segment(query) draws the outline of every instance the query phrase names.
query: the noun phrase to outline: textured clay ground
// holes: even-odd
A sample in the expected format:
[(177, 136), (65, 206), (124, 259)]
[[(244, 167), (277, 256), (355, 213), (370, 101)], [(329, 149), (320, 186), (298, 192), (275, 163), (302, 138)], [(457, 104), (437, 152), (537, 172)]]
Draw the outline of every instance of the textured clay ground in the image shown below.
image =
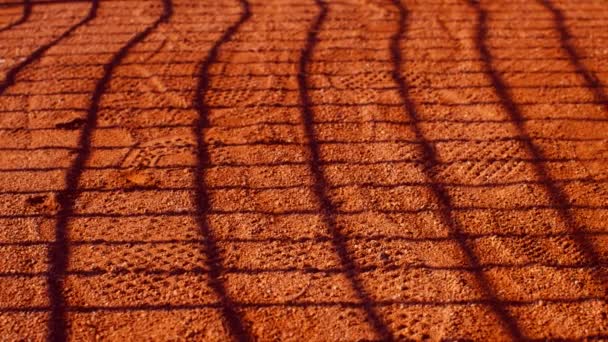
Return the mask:
[(603, 0), (225, 0), (30, 0), (0, 1), (0, 329), (3, 340), (229, 340), (343, 341), (422, 339), (520, 340), (553, 338), (608, 339), (608, 87), (608, 2)]

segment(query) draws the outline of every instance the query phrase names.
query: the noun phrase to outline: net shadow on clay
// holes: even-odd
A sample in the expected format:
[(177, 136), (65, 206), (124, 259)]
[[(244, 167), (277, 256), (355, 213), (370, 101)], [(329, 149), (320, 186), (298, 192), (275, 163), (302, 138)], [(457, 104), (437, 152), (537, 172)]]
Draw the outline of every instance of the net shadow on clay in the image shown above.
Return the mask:
[(555, 30), (559, 33), (560, 37), (561, 48), (565, 51), (571, 64), (574, 68), (576, 72), (583, 76), (587, 87), (594, 95), (598, 103), (604, 104), (605, 113), (608, 113), (608, 96), (604, 90), (605, 86), (602, 84), (597, 76), (583, 64), (581, 56), (571, 39), (575, 37), (569, 30), (563, 12), (556, 7), (550, 0), (538, 0), (538, 2), (552, 14), (554, 18), (554, 22)]
[(198, 118), (195, 123), (193, 130), (196, 142), (196, 154), (197, 160), (194, 179), (196, 214), (196, 220), (204, 240), (204, 248), (207, 259), (207, 265), (209, 269), (210, 285), (219, 297), (221, 310), (228, 323), (231, 335), (236, 339), (242, 341), (247, 341), (251, 339), (251, 335), (233, 301), (228, 295), (221, 277), (224, 270), (222, 265), (223, 261), (213, 233), (209, 226), (208, 217), (211, 206), (204, 179), (205, 169), (210, 161), (206, 145), (203, 141), (204, 135), (204, 128), (209, 125), (209, 107), (205, 102), (205, 95), (209, 88), (209, 68), (217, 61), (220, 48), (233, 37), (241, 26), (250, 19), (251, 13), (248, 1), (240, 0), (239, 3), (242, 10), (240, 18), (228, 28), (224, 33), (213, 45), (199, 68), (199, 77), (194, 100), (194, 106), (198, 113)]
[(26, 22), (27, 22), (31, 15), (32, 9), (32, 5), (31, 0), (23, 0), (23, 9), (22, 14), (19, 19), (5, 26), (0, 28), (0, 33), (3, 32), (8, 31)]
[(398, 11), (399, 15), (398, 28), (391, 41), (391, 53), (393, 60), (393, 77), (399, 88), (399, 93), (407, 114), (412, 122), (411, 127), (420, 143), (420, 147), (423, 157), (427, 164), (423, 169), (426, 177), (431, 184), (431, 188), (440, 207), (439, 214), (444, 225), (449, 228), (460, 248), (464, 253), (468, 263), (474, 270), (476, 280), (484, 294), (489, 297), (488, 303), (502, 324), (513, 338), (519, 340), (523, 339), (523, 335), (517, 323), (509, 313), (502, 302), (498, 298), (483, 272), (476, 254), (469, 246), (459, 224), (452, 215), (453, 207), (452, 200), (446, 189), (435, 180), (435, 176), (431, 169), (439, 164), (433, 147), (426, 139), (418, 123), (418, 114), (416, 105), (410, 98), (408, 87), (400, 71), (404, 65), (400, 44), (407, 31), (408, 23), (408, 12), (401, 0), (393, 0), (394, 5)]
[[(361, 284), (357, 284), (357, 275), (353, 272), (362, 273), (372, 271), (380, 267), (357, 267), (345, 247), (346, 237), (339, 236), (339, 232), (334, 232), (334, 236), (314, 239), (318, 242), (332, 242), (337, 248), (343, 263), (342, 267), (336, 268), (306, 269), (290, 268), (244, 269), (222, 266), (218, 258), (220, 253), (216, 245), (227, 240), (215, 239), (204, 222), (200, 223), (202, 232), (206, 233), (204, 239), (187, 241), (194, 243), (200, 243), (208, 249), (211, 243), (211, 248), (207, 250), (213, 264), (211, 272), (215, 278), (221, 273), (242, 273), (259, 274), (267, 272), (291, 272), (296, 271), (309, 272), (346, 273), (353, 283), (353, 287), (359, 292), (359, 297), (364, 299), (363, 307), (377, 322), (373, 323), (384, 337), (390, 336), (390, 331), (384, 329), (383, 324), (373, 311), (375, 308), (394, 305), (424, 305), (435, 306), (481, 304), (494, 306), (498, 303), (493, 299), (488, 300), (456, 301), (372, 301)], [(284, 307), (324, 307), (335, 306), (361, 308), (361, 302), (349, 301), (344, 302), (338, 301), (326, 302), (304, 301), (284, 303), (241, 303), (227, 299), (223, 299), (223, 303), (204, 305), (177, 305), (167, 304), (159, 305), (111, 306), (107, 307), (83, 306), (66, 307), (62, 309), (61, 316), (69, 312), (102, 312), (107, 311), (116, 312), (186, 310), (201, 308), (215, 308), (223, 310), (227, 316), (235, 315), (227, 319), (237, 321), (230, 324), (242, 325), (234, 307), (245, 308)], [(342, 214), (353, 214), (362, 212), (347, 212), (336, 209), (329, 199), (326, 193), (329, 187), (323, 175), (323, 165), (329, 165), (333, 162), (322, 161), (319, 151), (319, 145), (328, 142), (317, 139), (314, 132), (314, 126), (320, 124), (312, 119), (312, 110), (317, 104), (312, 103), (308, 96), (304, 95), (306, 100), (302, 102), (308, 105), (305, 122), (307, 132), (311, 141), (302, 145), (311, 147), (313, 155), (313, 160), (296, 165), (309, 165), (315, 176), (316, 182), (314, 187), (322, 205), (327, 212), (323, 213), (330, 228), (333, 224), (335, 230), (335, 220), (334, 216)], [(70, 211), (68, 217), (132, 217), (157, 216), (161, 219), (166, 216), (191, 216), (204, 217), (210, 214), (218, 214), (249, 213), (250, 211), (243, 210), (229, 211), (216, 211), (209, 209), (208, 198), (210, 191), (223, 188), (206, 187), (202, 181), (202, 175), (194, 187), (176, 188), (180, 190), (196, 190), (199, 204), (203, 203), (195, 212), (171, 212), (136, 214), (77, 214)], [(530, 263), (514, 265), (508, 264), (476, 264), (454, 267), (432, 267), (425, 265), (409, 265), (408, 268), (414, 269), (418, 268), (435, 270), (439, 269), (456, 270), (464, 270), (478, 272), (481, 267), (526, 267)], [(230, 164), (211, 165), (208, 161), (206, 147), (201, 138), (198, 142), (199, 148), (197, 166), (190, 167), (198, 170), (197, 174), (202, 174), (202, 169), (211, 166), (223, 167), (228, 166), (237, 167), (250, 165)], [(556, 204), (551, 206), (529, 206), (518, 208), (459, 207), (450, 207), (449, 211), (484, 210), (494, 210), (509, 211), (543, 209), (555, 208)], [(208, 125), (205, 112), (212, 108), (203, 103), (202, 96), (197, 105), (200, 111), (203, 111), (203, 118), (194, 130), (201, 132)], [(385, 185), (379, 184), (368, 184), (372, 186), (392, 187), (402, 185), (422, 185), (438, 187), (451, 184), (436, 181), (425, 183), (405, 183)], [(542, 299), (549, 303), (564, 303), (581, 302), (599, 299), (594, 297), (584, 298)], [(19, 272), (17, 273), (2, 273), (0, 277), (21, 277), (54, 276), (47, 273), (35, 273)], [(30, 308), (0, 308), (0, 312), (49, 311), (50, 307), (32, 307)], [(259, 212), (265, 215), (274, 216), (279, 216), (305, 214), (318, 214), (318, 211), (312, 210), (311, 211), (279, 212)], [(99, 274), (99, 271), (90, 272), (86, 271), (67, 271), (64, 264), (61, 275), (79, 275), (83, 276)], [(308, 49), (304, 53), (305, 58), (303, 70), (310, 61), (315, 42), (313, 38), (307, 44)], [(206, 91), (210, 89), (203, 79), (208, 75), (208, 66), (203, 65), (201, 74), (201, 82), (198, 88)], [(72, 185), (70, 193), (64, 196), (70, 196), (91, 190), (92, 189), (77, 189), (77, 181), (73, 180), (67, 183)], [(100, 244), (109, 245), (118, 244), (124, 242), (86, 242), (70, 241), (68, 245), (91, 244)], [(408, 211), (401, 211), (397, 210), (389, 211), (378, 210), (372, 212), (385, 213), (417, 213), (429, 210), (427, 209)], [(71, 148), (76, 152), (89, 154), (92, 148), (85, 143), (84, 147)], [(532, 305), (533, 302), (502, 301), (502, 305)], [(261, 243), (266, 243), (278, 241), (297, 242), (297, 240), (281, 239), (257, 239)], [(307, 82), (305, 73), (301, 73), (298, 77), (302, 88), (306, 91)], [(200, 270), (191, 270), (177, 269), (169, 272), (176, 275), (181, 272), (199, 274)], [(214, 287), (221, 289), (217, 292), (226, 295), (226, 291), (218, 278)], [(553, 267), (560, 268), (581, 267), (575, 265), (547, 264)], [(390, 238), (382, 237), (371, 237), (366, 240), (377, 241), (386, 241)], [(467, 234), (462, 234), (461, 239), (466, 246), (471, 236)], [(433, 141), (428, 139), (421, 142), (408, 142), (430, 146)], [(205, 63), (213, 63), (215, 53), (211, 52)], [(125, 241), (126, 244), (145, 244), (150, 243), (143, 241)], [(151, 270), (137, 270), (141, 273), (158, 273), (161, 271)], [(238, 337), (240, 330), (246, 328), (237, 326), (232, 328)], [(548, 161), (539, 157), (531, 160), (535, 162)], [(387, 161), (382, 163), (398, 165), (397, 161)], [(2, 218), (17, 218), (19, 215), (7, 215)], [(54, 329), (65, 329), (66, 322), (62, 322), (61, 326)], [(608, 209), (605, 207), (585, 207), (601, 210)], [(68, 241), (63, 240), (61, 248), (67, 247)], [(69, 171), (71, 175), (83, 173), (81, 171)], [(427, 121), (414, 118), (413, 122), (418, 123)], [(569, 208), (576, 208), (576, 206), (565, 204), (560, 204)], [(282, 143), (267, 143), (268, 146), (278, 145)], [(353, 144), (357, 142), (344, 141), (343, 144)], [(154, 191), (176, 190), (160, 188)], [(23, 243), (27, 246), (39, 243)], [(52, 243), (40, 243), (53, 247)], [(217, 46), (221, 45), (226, 39), (222, 39)], [(267, 166), (275, 164), (262, 164), (258, 166)], [(84, 161), (82, 161), (80, 168), (84, 168)], [(432, 239), (428, 241), (438, 241), (443, 239)], [(68, 264), (67, 260), (57, 262)], [(496, 236), (500, 234), (488, 234), (488, 236)], [(201, 95), (205, 91), (200, 91), (196, 93)], [(20, 246), (22, 244), (18, 243), (10, 245)], [(396, 237), (391, 239), (409, 239)], [(131, 191), (142, 191), (137, 188)], [(100, 90), (105, 94), (110, 92)], [(56, 170), (66, 170), (61, 167)], [(453, 241), (452, 237), (445, 239)], [(593, 263), (592, 267), (600, 265)], [(47, 217), (54, 218), (54, 214)], [(86, 155), (80, 158), (87, 159)], [(593, 233), (584, 233), (589, 236)], [(67, 207), (74, 205), (68, 203)], [(363, 239), (367, 237), (354, 237)], [(360, 104), (352, 104), (353, 107)], [(158, 109), (166, 109), (164, 106)], [(419, 162), (412, 159), (411, 162)], [(278, 162), (284, 165), (290, 164)], [(49, 189), (49, 192), (57, 191)], [(185, 242), (183, 239), (177, 242)], [(165, 128), (169, 126), (158, 126)], [(452, 139), (441, 139), (447, 141)], [(540, 182), (529, 182), (535, 184)], [(102, 127), (95, 127), (96, 130)], [(174, 166), (179, 168), (184, 166)], [(349, 163), (355, 165), (358, 163)]]
[(336, 209), (329, 197), (326, 189), (327, 183), (321, 163), (320, 150), (319, 144), (316, 139), (316, 132), (314, 124), (314, 118), (313, 104), (309, 94), (307, 74), (315, 46), (318, 41), (317, 36), (328, 13), (328, 5), (322, 0), (316, 0), (315, 2), (319, 10), (318, 14), (310, 28), (306, 44), (301, 56), (298, 69), (298, 83), (300, 91), (301, 112), (306, 136), (308, 140), (308, 148), (310, 152), (309, 166), (314, 178), (313, 190), (321, 207), (323, 221), (330, 233), (333, 247), (339, 258), (345, 274), (362, 305), (368, 320), (379, 337), (385, 340), (393, 340), (393, 333), (377, 312), (370, 296), (362, 283), (356, 266), (345, 243), (345, 237), (338, 227), (336, 220)]
[[(576, 243), (576, 248), (592, 266), (592, 273), (604, 289), (604, 293), (608, 293), (608, 277), (600, 266), (601, 262), (600, 256), (593, 245), (587, 238), (584, 232), (571, 213), (571, 209), (577, 206), (571, 204), (563, 190), (552, 180), (543, 161), (544, 157), (543, 153), (528, 134), (522, 120), (523, 116), (519, 108), (519, 104), (515, 102), (511, 96), (508, 86), (494, 66), (494, 60), (491, 52), (485, 43), (488, 30), (487, 23), (487, 14), (479, 3), (471, 0), (470, 4), (477, 13), (477, 30), (478, 36), (476, 40), (477, 48), (484, 61), (484, 65), (488, 72), (496, 93), (500, 99), (519, 135), (522, 139), (521, 141), (527, 150), (534, 164), (534, 171), (545, 189), (554, 208), (570, 233), (570, 238)], [(601, 97), (598, 102), (605, 101)], [(582, 70), (577, 69), (580, 73)]]
[[(65, 189), (57, 194), (57, 199), (59, 207), (55, 228), (55, 241), (49, 250), (50, 267), (48, 276), (48, 289), (51, 305), (51, 310), (49, 322), (49, 340), (57, 341), (66, 340), (68, 324), (67, 320), (65, 299), (63, 291), (63, 279), (68, 266), (69, 257), (68, 250), (69, 242), (67, 234), (67, 226), (74, 213), (74, 203), (78, 193), (78, 185), (91, 151), (91, 138), (97, 122), (97, 117), (101, 99), (108, 84), (111, 79), (113, 71), (128, 54), (130, 49), (144, 39), (162, 23), (167, 22), (172, 14), (172, 5), (170, 0), (163, 0), (164, 11), (159, 18), (133, 37), (116, 52), (111, 61), (104, 66), (104, 73), (97, 83), (91, 97), (91, 101), (78, 143), (79, 149), (65, 176)], [(94, 18), (98, 7), (98, 1), (93, 1), (91, 16), (84, 23)], [(76, 26), (61, 37), (55, 40), (55, 44), (78, 27)], [(39, 51), (41, 55), (48, 47)]]
[(0, 95), (3, 95), (7, 89), (15, 83), (15, 78), (17, 74), (42, 57), (46, 51), (60, 43), (63, 40), (68, 37), (79, 28), (85, 25), (95, 18), (96, 16), (99, 5), (99, 0), (91, 0), (91, 8), (87, 16), (64, 32), (59, 36), (50, 42), (41, 46), (26, 58), (8, 71), (4, 80), (0, 85)]

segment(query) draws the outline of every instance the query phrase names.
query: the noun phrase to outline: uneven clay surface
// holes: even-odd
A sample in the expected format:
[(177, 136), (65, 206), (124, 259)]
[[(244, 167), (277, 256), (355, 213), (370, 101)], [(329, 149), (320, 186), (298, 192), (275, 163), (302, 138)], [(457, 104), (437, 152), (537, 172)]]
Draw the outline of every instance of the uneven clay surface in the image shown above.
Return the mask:
[(0, 340), (232, 340), (288, 341), (608, 339), (608, 7), (606, 0), (47, 0), (0, 0)]

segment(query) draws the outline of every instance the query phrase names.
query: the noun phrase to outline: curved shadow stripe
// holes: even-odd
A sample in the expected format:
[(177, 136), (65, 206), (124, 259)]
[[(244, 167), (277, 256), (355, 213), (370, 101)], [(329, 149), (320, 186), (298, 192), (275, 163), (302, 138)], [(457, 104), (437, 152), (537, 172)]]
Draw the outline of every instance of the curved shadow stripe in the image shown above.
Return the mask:
[[(76, 156), (66, 173), (65, 180), (65, 189), (57, 194), (59, 206), (55, 228), (55, 241), (49, 248), (50, 267), (48, 281), (49, 294), (51, 305), (51, 313), (49, 323), (49, 340), (56, 341), (63, 341), (67, 339), (67, 328), (66, 305), (63, 290), (63, 279), (65, 275), (69, 259), (67, 228), (70, 218), (73, 214), (73, 207), (78, 191), (78, 184), (91, 151), (91, 137), (96, 125), (100, 102), (106, 88), (112, 77), (113, 71), (127, 55), (130, 49), (156, 29), (160, 24), (168, 21), (172, 14), (172, 5), (171, 0), (163, 0), (164, 10), (160, 17), (141, 32), (132, 37), (113, 57), (104, 67), (104, 73), (102, 77), (97, 83), (91, 98), (91, 104), (88, 110), (79, 140), (79, 148)], [(96, 0), (92, 6), (97, 9), (98, 4)]]
[(221, 279), (223, 261), (217, 245), (215, 236), (210, 228), (208, 220), (208, 214), (210, 210), (210, 204), (209, 197), (205, 183), (205, 169), (209, 162), (209, 153), (204, 142), (204, 128), (209, 126), (209, 107), (205, 102), (205, 96), (209, 88), (209, 69), (217, 60), (219, 50), (223, 44), (229, 42), (238, 30), (252, 15), (247, 0), (239, 0), (242, 11), (240, 18), (226, 30), (223, 34), (214, 44), (200, 66), (198, 73), (199, 77), (194, 100), (194, 106), (199, 116), (194, 125), (193, 132), (196, 142), (196, 148), (197, 162), (195, 170), (194, 182), (197, 224), (204, 240), (204, 247), (208, 264), (210, 285), (219, 297), (221, 301), (221, 309), (234, 339), (241, 341), (248, 341), (252, 339), (250, 333), (244, 324), (243, 320), (234, 303), (227, 293), (226, 289)]
[(47, 44), (41, 46), (20, 63), (9, 70), (5, 79), (0, 85), (0, 95), (2, 95), (6, 89), (15, 83), (15, 78), (18, 73), (30, 64), (42, 57), (42, 56), (47, 50), (56, 45), (80, 27), (86, 24), (96, 17), (97, 11), (99, 4), (99, 0), (92, 0), (91, 7), (86, 17), (79, 22), (72, 26), (58, 37)]
[(469, 0), (470, 5), (475, 9), (478, 15), (478, 31), (476, 39), (476, 44), (488, 75), (503, 107), (507, 110), (511, 122), (515, 127), (520, 137), (519, 141), (523, 144), (530, 155), (536, 175), (539, 180), (538, 184), (542, 185), (547, 192), (551, 203), (550, 208), (555, 209), (568, 230), (568, 235), (575, 243), (576, 247), (589, 263), (583, 266), (590, 267), (594, 276), (598, 279), (598, 283), (603, 287), (604, 295), (608, 295), (608, 278), (602, 269), (600, 259), (592, 244), (587, 238), (576, 222), (570, 211), (571, 206), (566, 195), (552, 179), (543, 163), (547, 159), (539, 148), (528, 135), (524, 126), (524, 118), (519, 108), (513, 99), (506, 83), (493, 65), (493, 57), (486, 43), (487, 31), (487, 13), (477, 1)]
[(24, 23), (29, 19), (31, 15), (32, 7), (31, 0), (24, 0), (23, 3), (23, 9), (21, 17), (16, 21), (7, 25), (6, 27), (0, 28), (0, 33), (14, 28)]
[(320, 153), (319, 143), (316, 139), (316, 133), (314, 122), (313, 104), (308, 92), (310, 87), (308, 83), (308, 67), (311, 61), (314, 49), (318, 39), (317, 35), (328, 13), (328, 6), (323, 0), (315, 0), (319, 12), (308, 33), (307, 41), (299, 61), (298, 75), (297, 75), (301, 105), (301, 115), (308, 143), (308, 148), (311, 155), (309, 163), (309, 167), (314, 178), (313, 190), (319, 202), (322, 212), (322, 220), (332, 236), (331, 241), (351, 285), (362, 305), (366, 315), (376, 333), (384, 340), (393, 340), (393, 335), (389, 328), (376, 311), (372, 300), (361, 282), (357, 268), (350, 255), (346, 243), (346, 238), (340, 231), (336, 223), (336, 210), (327, 193), (326, 186), (327, 182), (324, 175)]
[(444, 186), (435, 178), (433, 168), (439, 164), (435, 151), (432, 145), (425, 137), (419, 125), (420, 121), (415, 103), (410, 98), (406, 81), (401, 74), (403, 62), (400, 46), (400, 42), (404, 38), (408, 23), (408, 15), (405, 7), (400, 0), (392, 0), (399, 13), (399, 27), (391, 42), (391, 52), (394, 65), (392, 75), (394, 81), (398, 86), (398, 90), (416, 138), (420, 143), (422, 155), (425, 162), (424, 171), (430, 187), (438, 201), (440, 217), (443, 224), (450, 229), (451, 234), (465, 255), (473, 273), (484, 295), (488, 297), (488, 303), (502, 324), (514, 339), (522, 340), (523, 336), (516, 322), (510, 315), (491, 287), (483, 272), (478, 259), (474, 252), (467, 244), (467, 236), (463, 233), (459, 223), (452, 216), (453, 207), (452, 200)]
[(606, 112), (608, 113), (608, 96), (604, 91), (603, 85), (600, 81), (598, 77), (583, 64), (575, 47), (571, 40), (571, 35), (565, 22), (565, 18), (561, 10), (554, 6), (550, 0), (536, 0), (550, 12), (551, 12), (554, 17), (555, 28), (560, 33), (560, 41), (562, 49), (567, 53), (570, 62), (578, 73), (582, 75), (585, 80), (587, 88), (592, 91), (597, 101), (603, 105)]

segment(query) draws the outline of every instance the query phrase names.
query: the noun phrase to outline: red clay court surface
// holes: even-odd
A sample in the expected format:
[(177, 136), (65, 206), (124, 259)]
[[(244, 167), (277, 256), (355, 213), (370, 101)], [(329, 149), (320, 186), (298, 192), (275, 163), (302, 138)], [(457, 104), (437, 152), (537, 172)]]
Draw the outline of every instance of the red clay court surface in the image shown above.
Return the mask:
[(608, 340), (608, 87), (608, 0), (524, 0), (326, 0), (0, 0), (0, 331), (3, 340), (246, 340), (343, 341), (423, 339), (525, 340), (550, 338)]

